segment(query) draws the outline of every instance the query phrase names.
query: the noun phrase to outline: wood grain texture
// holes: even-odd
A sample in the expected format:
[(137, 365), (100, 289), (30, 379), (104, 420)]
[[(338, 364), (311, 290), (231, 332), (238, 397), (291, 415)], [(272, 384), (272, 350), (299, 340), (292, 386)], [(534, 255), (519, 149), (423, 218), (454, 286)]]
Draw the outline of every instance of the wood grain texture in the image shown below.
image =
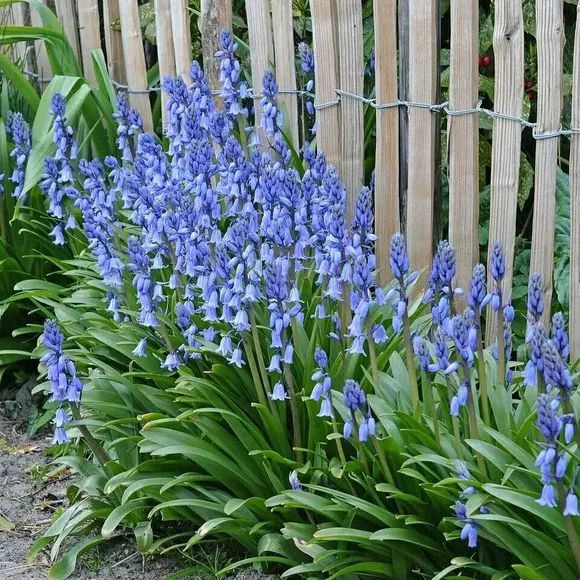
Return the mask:
[[(580, 355), (580, 135), (576, 134), (571, 136), (570, 167), (570, 200), (571, 204), (570, 219), (571, 230), (570, 245), (570, 286), (569, 290), (570, 302), (569, 308), (570, 316), (570, 340), (571, 360), (576, 361)], [(577, 10), (573, 66), (574, 70), (572, 97), (572, 110), (571, 125), (576, 128), (580, 127), (580, 5)]]
[[(336, 90), (339, 81), (336, 30), (332, 0), (310, 0), (313, 32), (313, 47), (315, 63), (315, 90), (316, 94), (315, 103), (320, 104), (329, 103), (337, 99)], [(341, 142), (341, 133), (339, 111), (337, 105), (316, 110), (317, 148), (325, 154), (328, 162), (340, 170)]]
[(75, 0), (55, 0), (55, 7), (57, 16), (63, 27), (64, 32), (66, 35), (76, 57), (80, 62), (81, 58), (81, 54), (78, 30), (78, 24)]
[(112, 79), (122, 84), (126, 84), (125, 66), (121, 31), (111, 29), (111, 24), (120, 17), (119, 8), (119, 0), (104, 0), (103, 5), (103, 22), (107, 62), (108, 71)]
[[(427, 109), (412, 107), (409, 111), (408, 179), (407, 222), (406, 230), (409, 255), (414, 268), (423, 271), (422, 280), (426, 280), (426, 275), (431, 263), (433, 252), (432, 244), (433, 234), (433, 211), (435, 180), (435, 133), (436, 121), (432, 112)], [(438, 81), (437, 58), (437, 41), (438, 13), (437, 0), (409, 0), (409, 99), (414, 102), (427, 103), (435, 103)]]
[[(130, 90), (143, 90), (148, 87), (147, 72), (143, 47), (142, 35), (139, 20), (137, 0), (122, 0), (119, 4), (124, 55), (126, 66), (126, 78)], [(148, 93), (129, 93), (130, 105), (137, 110), (142, 116), (144, 131), (153, 131), (153, 124), (150, 101)]]
[(174, 49), (176, 68), (176, 73), (183, 78), (186, 83), (191, 83), (190, 72), (192, 57), (192, 52), (191, 29), (189, 4), (188, 0), (171, 0), (172, 26), (172, 30), (174, 45)]
[[(397, 4), (397, 21), (399, 74), (398, 83), (399, 99), (404, 101), (408, 100), (409, 94), (408, 90), (409, 72), (409, 0), (399, 0)], [(406, 236), (408, 184), (408, 108), (399, 106), (399, 198), (401, 230)]]
[[(538, 272), (542, 275), (545, 293), (545, 309), (543, 319), (546, 324), (550, 318), (550, 309), (553, 287), (553, 271), (555, 223), (555, 196), (559, 138), (551, 138), (537, 141), (535, 163), (534, 208), (530, 273)], [(564, 36), (563, 21), (563, 0), (544, 0), (536, 4), (536, 14), (538, 61), (538, 83), (537, 128), (538, 134), (557, 131), (560, 127), (562, 92), (562, 65)]]
[[(272, 0), (272, 19), (275, 24), (273, 28), (273, 35), (276, 77), (280, 88), (296, 90), (296, 66), (292, 9), (292, 0)], [(281, 93), (278, 98), (284, 114), (284, 127), (295, 149), (299, 150), (298, 127), (298, 102), (296, 94), (285, 94)]]
[[(506, 266), (506, 272), (502, 284), (502, 293), (504, 302), (510, 302), (512, 289), (517, 206), (519, 183), (520, 156), (522, 129), (519, 123), (504, 119), (495, 118), (493, 122), (489, 238), (488, 256), (491, 257), (494, 241), (500, 241), (504, 251)], [(524, 82), (524, 34), (522, 8), (520, 0), (498, 0), (495, 5), (495, 22), (493, 38), (495, 71), (494, 107), (497, 112), (520, 118), (522, 113)], [(496, 335), (497, 317), (492, 309), (487, 310), (486, 338), (488, 345)], [(492, 289), (491, 262), (488, 259), (488, 284)]]
[[(271, 16), (269, 0), (246, 0), (246, 7), (250, 53), (250, 57), (252, 81), (252, 87), (255, 94), (262, 94), (262, 82), (264, 74), (267, 70), (274, 70), (274, 59)], [(254, 104), (256, 108), (256, 129), (263, 143), (267, 142), (260, 127), (261, 117), (261, 111), (258, 98), (254, 100)]]
[[(343, 96), (341, 100), (340, 107), (342, 134), (349, 137), (341, 140), (341, 158), (340, 167), (342, 180), (347, 190), (347, 222), (352, 219), (357, 198), (363, 184), (364, 176), (364, 106), (362, 101)], [(340, 89), (362, 96), (364, 88), (364, 67), (362, 19), (362, 5), (360, 0), (337, 0), (338, 41), (339, 55)]]
[[(35, 41), (35, 49), (36, 71), (38, 75), (39, 84), (41, 88), (45, 87), (52, 77), (52, 69), (49, 60), (46, 48), (46, 44), (43, 40)], [(42, 26), (42, 21), (37, 11), (32, 7), (30, 7), (30, 11), (31, 25), (39, 27)], [(42, 0), (43, 4), (46, 4), (46, 0)]]
[[(175, 55), (172, 34), (171, 0), (156, 0), (155, 7), (157, 47), (158, 58), (160, 79), (162, 80), (168, 76), (176, 76)], [(162, 91), (161, 95), (162, 101), (162, 124), (164, 131), (167, 124), (167, 104), (168, 96), (166, 92)]]
[(87, 80), (92, 86), (96, 86), (97, 83), (92, 61), (92, 51), (102, 48), (101, 34), (100, 29), (99, 4), (98, 0), (78, 0), (77, 5), (79, 25), (79, 36), (81, 45), (82, 61), (84, 75)]
[(222, 31), (226, 29), (231, 31), (232, 27), (232, 0), (201, 0), (201, 8), (199, 21), (202, 43), (202, 50), (204, 70), (207, 83), (210, 88), (215, 89), (219, 89), (219, 64), (215, 56), (220, 47), (220, 35)]
[[(457, 267), (456, 284), (462, 288), (468, 288), (473, 268), (479, 256), (478, 239), (479, 215), (479, 113), (448, 117), (449, 193), (449, 238), (456, 251)], [(449, 107), (451, 111), (475, 108), (478, 101), (478, 86), (479, 82), (478, 67), (478, 0), (451, 0), (450, 84), (449, 93)]]
[[(375, 192), (374, 196), (375, 226), (376, 241), (375, 250), (380, 283), (386, 284), (389, 274), (388, 262), (390, 241), (394, 233), (400, 231), (399, 190), (399, 111), (397, 107), (386, 109), (376, 109)], [(378, 105), (395, 102), (398, 96), (397, 59), (397, 0), (374, 0), (375, 58), (375, 75), (376, 101)]]

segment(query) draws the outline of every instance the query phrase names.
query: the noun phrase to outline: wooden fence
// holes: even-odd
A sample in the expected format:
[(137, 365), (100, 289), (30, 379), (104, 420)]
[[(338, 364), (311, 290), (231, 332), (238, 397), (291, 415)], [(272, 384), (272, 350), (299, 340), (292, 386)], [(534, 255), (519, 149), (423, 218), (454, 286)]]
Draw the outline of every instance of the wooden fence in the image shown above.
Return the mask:
[[(489, 242), (501, 241), (507, 256), (507, 270), (503, 286), (504, 295), (509, 300), (512, 286), (522, 131), (530, 131), (536, 140), (535, 183), (531, 269), (543, 275), (547, 304), (551, 303), (554, 255), (556, 174), (561, 137), (572, 140), (569, 162), (571, 214), (570, 313), (572, 353), (580, 357), (580, 132), (576, 129), (562, 131), (563, 0), (536, 1), (537, 79), (538, 114), (534, 126), (521, 122), (524, 87), (524, 26), (521, 0), (495, 0), (493, 43), (495, 68), (494, 111), (485, 111), (479, 105), (478, 44), (479, 0), (451, 0), (450, 16), (451, 28), (449, 102), (437, 103), (440, 92), (439, 0), (374, 0), (375, 92), (372, 99), (361, 99), (364, 82), (362, 0), (310, 0), (314, 41), (317, 142), (331, 163), (338, 167), (348, 191), (348, 213), (352, 214), (355, 198), (363, 183), (364, 130), (363, 115), (366, 106), (376, 109), (376, 181), (375, 202), (378, 264), (386, 278), (389, 239), (396, 230), (405, 229), (413, 265), (428, 270), (433, 252), (439, 133), (443, 118), (447, 123), (449, 198), (449, 237), (457, 252), (457, 283), (467, 287), (474, 264), (479, 258), (478, 232), (479, 214), (479, 118), (487, 114), (493, 121)], [(91, 83), (93, 78), (90, 54), (95, 48), (104, 47), (112, 79), (128, 86), (132, 105), (141, 112), (147, 130), (153, 126), (137, 0), (55, 0), (55, 8)], [(246, 0), (252, 83), (255, 94), (260, 92), (262, 76), (267, 69), (275, 70), (281, 88), (291, 90), (280, 96), (286, 111), (290, 138), (298, 146), (298, 97), (290, 91), (296, 88), (296, 65), (291, 0)], [(200, 16), (194, 16), (185, 0), (155, 0), (159, 67), (161, 76), (180, 73), (187, 80), (192, 43), (190, 29), (200, 35), (208, 81), (215, 89), (218, 74), (213, 58), (221, 28), (232, 28), (232, 0), (201, 0)], [(580, 127), (580, 6), (575, 41), (571, 127)], [(120, 17), (121, 31), (112, 30), (111, 23)], [(404, 204), (404, 224), (401, 220), (401, 200)], [(191, 27), (191, 18), (197, 18), (197, 26)], [(101, 35), (101, 19), (104, 24), (104, 39)]]

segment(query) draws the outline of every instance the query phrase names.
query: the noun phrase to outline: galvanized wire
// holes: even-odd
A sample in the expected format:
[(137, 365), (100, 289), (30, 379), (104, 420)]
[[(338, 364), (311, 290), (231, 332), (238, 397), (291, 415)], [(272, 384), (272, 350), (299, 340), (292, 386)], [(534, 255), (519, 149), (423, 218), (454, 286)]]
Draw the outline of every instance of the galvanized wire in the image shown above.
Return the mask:
[[(322, 102), (316, 101), (316, 95), (310, 91), (298, 89), (288, 89), (280, 88), (279, 94), (294, 94), (302, 98), (306, 97), (314, 100), (313, 106), (315, 110), (323, 110), (340, 104), (342, 98), (348, 98), (357, 100), (377, 110), (383, 110), (403, 107), (409, 109), (414, 108), (425, 109), (438, 114), (444, 114), (451, 118), (465, 115), (478, 114), (486, 116), (492, 119), (500, 119), (518, 123), (524, 128), (532, 129), (532, 137), (536, 140), (542, 140), (580, 135), (580, 127), (572, 127), (566, 128), (561, 125), (557, 130), (549, 131), (540, 131), (537, 123), (531, 122), (526, 119), (485, 108), (480, 100), (474, 108), (452, 109), (448, 100), (441, 103), (426, 103), (407, 100), (397, 100), (385, 103), (378, 103), (376, 98), (370, 98), (340, 89), (336, 89), (336, 98), (331, 100)], [(143, 94), (162, 91), (160, 84), (139, 89), (111, 80), (111, 84), (117, 89), (132, 94)], [(254, 100), (261, 99), (264, 94), (249, 89), (247, 93), (248, 97)], [(42, 83), (50, 82), (50, 79), (40, 79), (36, 73), (25, 70), (24, 75), (37, 79)], [(212, 94), (219, 95), (221, 90), (212, 90)]]

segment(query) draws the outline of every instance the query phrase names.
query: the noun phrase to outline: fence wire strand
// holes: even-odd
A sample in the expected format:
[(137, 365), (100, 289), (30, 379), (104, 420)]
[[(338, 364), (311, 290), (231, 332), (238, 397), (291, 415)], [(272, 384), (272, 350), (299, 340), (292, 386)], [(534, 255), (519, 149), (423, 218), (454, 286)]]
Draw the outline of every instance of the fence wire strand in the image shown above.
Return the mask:
[[(484, 115), (492, 119), (499, 119), (518, 123), (524, 128), (532, 129), (532, 137), (536, 140), (542, 140), (580, 135), (580, 127), (565, 128), (561, 123), (557, 130), (547, 131), (540, 131), (537, 123), (531, 122), (526, 119), (492, 110), (482, 106), (482, 100), (479, 100), (475, 107), (462, 109), (451, 109), (449, 101), (436, 104), (411, 101), (398, 99), (387, 103), (377, 103), (377, 99), (368, 97), (340, 89), (336, 89), (336, 99), (323, 102), (316, 101), (316, 95), (308, 90), (280, 88), (278, 94), (293, 94), (299, 97), (313, 99), (314, 109), (318, 111), (339, 105), (342, 98), (350, 98), (361, 102), (377, 110), (383, 110), (403, 107), (409, 109), (413, 108), (429, 110), (434, 113), (443, 114), (452, 118), (466, 115), (477, 114)], [(160, 84), (139, 89), (111, 80), (111, 84), (117, 89), (132, 94), (143, 94), (161, 92), (162, 88)], [(52, 79), (41, 79), (38, 74), (31, 71), (23, 70), (24, 75), (34, 78), (41, 83), (48, 83)], [(256, 100), (263, 98), (263, 93), (248, 89), (247, 94), (248, 98)], [(216, 89), (211, 91), (213, 95), (220, 95), (221, 91)]]

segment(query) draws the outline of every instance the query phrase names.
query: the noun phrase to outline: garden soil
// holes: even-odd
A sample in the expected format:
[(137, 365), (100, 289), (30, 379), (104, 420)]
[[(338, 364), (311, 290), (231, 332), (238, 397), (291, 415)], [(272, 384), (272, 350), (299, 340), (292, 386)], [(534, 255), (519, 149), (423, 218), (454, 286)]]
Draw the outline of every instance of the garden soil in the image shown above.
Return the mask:
[[(56, 511), (67, 506), (66, 490), (71, 481), (72, 475), (69, 471), (54, 469), (45, 453), (51, 443), (50, 437), (43, 435), (31, 439), (26, 433), (26, 425), (24, 420), (9, 420), (0, 408), (0, 580), (46, 580), (50, 565), (49, 548), (34, 558), (28, 558), (28, 552), (33, 543), (48, 527)], [(167, 575), (178, 571), (180, 567), (173, 559), (161, 556), (143, 558), (136, 550), (131, 540), (110, 544), (82, 557), (72, 578), (80, 580), (98, 579), (115, 580), (161, 580)], [(235, 580), (273, 580), (275, 576), (267, 576), (248, 570), (235, 575)], [(215, 574), (201, 574), (187, 578), (215, 578)]]

